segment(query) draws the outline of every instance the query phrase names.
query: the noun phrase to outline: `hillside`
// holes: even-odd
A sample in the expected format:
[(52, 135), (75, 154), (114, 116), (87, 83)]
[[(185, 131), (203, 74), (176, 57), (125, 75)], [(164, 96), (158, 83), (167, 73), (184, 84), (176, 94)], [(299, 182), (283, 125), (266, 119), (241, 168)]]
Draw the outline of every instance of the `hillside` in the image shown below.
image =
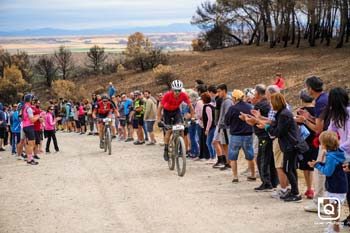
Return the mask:
[[(194, 80), (201, 79), (210, 84), (227, 83), (230, 90), (237, 88), (242, 89), (248, 87), (252, 87), (259, 83), (270, 84), (275, 77), (276, 72), (281, 72), (286, 81), (286, 93), (287, 97), (292, 103), (296, 103), (297, 99), (295, 98), (303, 87), (305, 78), (311, 75), (318, 75), (324, 80), (327, 88), (337, 86), (350, 87), (350, 48), (346, 48), (339, 50), (332, 48), (309, 48), (297, 49), (293, 48), (281, 49), (279, 48), (271, 49), (263, 47), (238, 47), (221, 50), (211, 51), (202, 53), (196, 52), (189, 52), (173, 53), (170, 58), (170, 63), (176, 76), (180, 79), (184, 81), (185, 86), (189, 88), (194, 86)], [(154, 92), (159, 92), (166, 91), (166, 86), (162, 86), (156, 85), (152, 71), (143, 73), (127, 72), (124, 74), (116, 74), (108, 76), (98, 77), (88, 77), (75, 81), (84, 91), (84, 95), (89, 96), (94, 91), (98, 89), (107, 88), (109, 80), (114, 83), (119, 92), (137, 90), (143, 90), (148, 89)]]

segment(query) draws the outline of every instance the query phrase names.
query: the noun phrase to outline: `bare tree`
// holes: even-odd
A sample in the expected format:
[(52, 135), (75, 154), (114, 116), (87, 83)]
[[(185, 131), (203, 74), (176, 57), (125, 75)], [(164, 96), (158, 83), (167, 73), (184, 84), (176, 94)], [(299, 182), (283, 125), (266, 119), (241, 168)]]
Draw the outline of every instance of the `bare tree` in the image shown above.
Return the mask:
[(67, 48), (63, 46), (60, 46), (58, 51), (55, 51), (54, 57), (57, 65), (58, 71), (62, 77), (63, 81), (64, 80), (68, 79), (70, 75), (74, 68), (73, 60), (71, 51)]
[(107, 58), (107, 55), (106, 55), (103, 47), (99, 47), (98, 45), (94, 45), (92, 48), (91, 47), (88, 53), (87, 51), (88, 62), (87, 66), (93, 70), (96, 74), (101, 72), (103, 68), (105, 62)]
[(55, 66), (54, 60), (53, 58), (46, 55), (44, 55), (40, 57), (36, 65), (35, 64), (35, 69), (39, 75), (43, 76), (45, 79), (48, 86), (49, 87), (53, 86), (52, 85), (52, 83), (55, 78), (57, 69)]

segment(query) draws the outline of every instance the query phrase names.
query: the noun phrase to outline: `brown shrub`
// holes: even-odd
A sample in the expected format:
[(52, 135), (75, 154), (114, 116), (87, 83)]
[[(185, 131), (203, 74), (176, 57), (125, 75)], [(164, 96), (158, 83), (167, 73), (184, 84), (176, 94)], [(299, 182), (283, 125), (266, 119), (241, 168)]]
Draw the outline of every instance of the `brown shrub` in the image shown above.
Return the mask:
[(172, 81), (175, 80), (175, 76), (170, 65), (158, 65), (157, 67), (153, 69), (153, 73), (155, 74), (156, 83), (159, 85), (166, 85), (170, 90)]

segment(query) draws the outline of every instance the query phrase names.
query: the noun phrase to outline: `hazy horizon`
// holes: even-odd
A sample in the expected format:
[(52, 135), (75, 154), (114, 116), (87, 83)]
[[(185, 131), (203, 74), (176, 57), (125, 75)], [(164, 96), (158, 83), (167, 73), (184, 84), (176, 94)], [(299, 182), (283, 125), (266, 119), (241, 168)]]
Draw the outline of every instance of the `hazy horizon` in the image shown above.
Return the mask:
[(53, 28), (69, 30), (121, 28), (159, 26), (164, 26), (177, 23), (189, 23), (197, 7), (204, 0), (180, 0), (169, 2), (158, 0), (135, 0), (131, 1), (119, 0), (48, 0), (33, 0), (29, 2), (24, 0), (0, 0), (0, 31), (13, 31), (30, 29)]

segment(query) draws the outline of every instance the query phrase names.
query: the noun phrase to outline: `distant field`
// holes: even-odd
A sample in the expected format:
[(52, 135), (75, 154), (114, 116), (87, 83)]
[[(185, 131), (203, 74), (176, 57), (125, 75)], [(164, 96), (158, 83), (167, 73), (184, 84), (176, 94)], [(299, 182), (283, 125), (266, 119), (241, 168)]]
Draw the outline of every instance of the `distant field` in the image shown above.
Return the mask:
[[(75, 53), (87, 52), (89, 48), (96, 44), (105, 48), (107, 52), (115, 53), (122, 52), (126, 47), (128, 35), (102, 35), (100, 36), (76, 36), (54, 37), (26, 37), (0, 38), (0, 45), (11, 53), (14, 53), (18, 50), (23, 50), (30, 54), (52, 54), (60, 45), (64, 45), (70, 49)], [(196, 33), (163, 33), (159, 34), (145, 34), (155, 45), (163, 48), (169, 51), (185, 51), (190, 49), (192, 39), (196, 37)]]

